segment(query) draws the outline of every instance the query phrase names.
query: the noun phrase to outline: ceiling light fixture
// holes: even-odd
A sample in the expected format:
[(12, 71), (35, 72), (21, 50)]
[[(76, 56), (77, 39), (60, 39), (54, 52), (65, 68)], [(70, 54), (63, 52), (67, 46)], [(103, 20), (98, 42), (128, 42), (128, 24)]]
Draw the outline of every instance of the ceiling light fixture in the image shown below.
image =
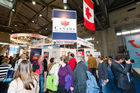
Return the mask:
[(41, 17), (42, 17), (42, 14), (38, 15)]
[(87, 38), (84, 40), (89, 41), (94, 40), (94, 38)]
[(15, 12), (15, 9), (12, 9), (13, 12)]
[(140, 33), (140, 29), (137, 29), (133, 30), (124, 32), (120, 32), (116, 33), (117, 36), (126, 35), (135, 34), (136, 33)]
[(65, 4), (64, 7), (65, 11), (67, 8), (67, 6)]
[(34, 21), (33, 19), (32, 23), (36, 22)]
[(67, 0), (63, 0), (63, 3), (67, 3)]
[(36, 2), (34, 1), (31, 2), (33, 3), (31, 4), (36, 5)]

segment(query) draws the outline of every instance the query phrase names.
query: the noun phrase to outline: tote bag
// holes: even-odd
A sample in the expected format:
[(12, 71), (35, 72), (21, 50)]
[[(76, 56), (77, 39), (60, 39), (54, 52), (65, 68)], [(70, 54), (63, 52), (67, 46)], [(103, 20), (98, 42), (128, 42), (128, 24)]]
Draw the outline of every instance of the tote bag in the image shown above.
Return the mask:
[(57, 91), (57, 87), (54, 83), (54, 82), (56, 78), (54, 75), (48, 75), (47, 78), (46, 84), (46, 88), (52, 91)]

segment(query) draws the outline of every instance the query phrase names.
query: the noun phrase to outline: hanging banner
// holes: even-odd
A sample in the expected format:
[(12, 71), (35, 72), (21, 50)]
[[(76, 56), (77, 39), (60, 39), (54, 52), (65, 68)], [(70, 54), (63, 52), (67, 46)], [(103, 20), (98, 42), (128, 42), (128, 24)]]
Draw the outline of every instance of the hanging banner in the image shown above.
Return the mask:
[(140, 35), (134, 35), (130, 36), (126, 36), (126, 38), (125, 36), (127, 49), (129, 52), (130, 58), (135, 60), (135, 64), (134, 62), (133, 67), (138, 68), (140, 68)]
[(83, 0), (83, 5), (84, 19), (84, 23), (85, 27), (89, 29), (90, 30), (95, 31), (95, 27), (94, 18), (94, 2), (93, 4), (92, 0)]
[(62, 41), (61, 40), (65, 42), (66, 41), (73, 41), (73, 42), (77, 40), (77, 20), (76, 20), (77, 18), (76, 11), (64, 10), (60, 10), (54, 9), (53, 12), (53, 30), (52, 37), (54, 42), (60, 41), (58, 42)]

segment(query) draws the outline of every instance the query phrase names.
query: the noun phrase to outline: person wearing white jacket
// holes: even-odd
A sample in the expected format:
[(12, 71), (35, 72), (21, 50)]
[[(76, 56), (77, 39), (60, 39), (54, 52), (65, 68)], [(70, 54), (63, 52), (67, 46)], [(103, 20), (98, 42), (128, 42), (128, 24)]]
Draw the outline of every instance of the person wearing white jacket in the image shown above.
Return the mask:
[(55, 80), (55, 85), (58, 86), (59, 81), (58, 76), (58, 72), (60, 67), (59, 63), (55, 63), (57, 64), (54, 64), (49, 72), (50, 75), (55, 75), (56, 79)]
[[(54, 85), (57, 86), (58, 86), (58, 85), (59, 81), (58, 83), (59, 78), (58, 80), (58, 75), (59, 67), (60, 67), (58, 63), (55, 62), (58, 62), (54, 59), (56, 58), (52, 58), (50, 59), (50, 63), (49, 63), (47, 68), (48, 70), (48, 75), (51, 76), (55, 76)], [(48, 93), (52, 93), (54, 91), (48, 90), (47, 89)]]

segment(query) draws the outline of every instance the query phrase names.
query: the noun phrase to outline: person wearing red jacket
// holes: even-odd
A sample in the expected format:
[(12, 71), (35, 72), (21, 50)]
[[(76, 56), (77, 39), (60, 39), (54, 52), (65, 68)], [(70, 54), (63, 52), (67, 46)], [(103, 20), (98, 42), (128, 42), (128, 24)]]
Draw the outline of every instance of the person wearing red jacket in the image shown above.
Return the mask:
[(77, 63), (75, 57), (74, 59), (74, 54), (72, 52), (71, 57), (70, 61), (69, 59), (69, 64), (72, 70), (73, 71)]

